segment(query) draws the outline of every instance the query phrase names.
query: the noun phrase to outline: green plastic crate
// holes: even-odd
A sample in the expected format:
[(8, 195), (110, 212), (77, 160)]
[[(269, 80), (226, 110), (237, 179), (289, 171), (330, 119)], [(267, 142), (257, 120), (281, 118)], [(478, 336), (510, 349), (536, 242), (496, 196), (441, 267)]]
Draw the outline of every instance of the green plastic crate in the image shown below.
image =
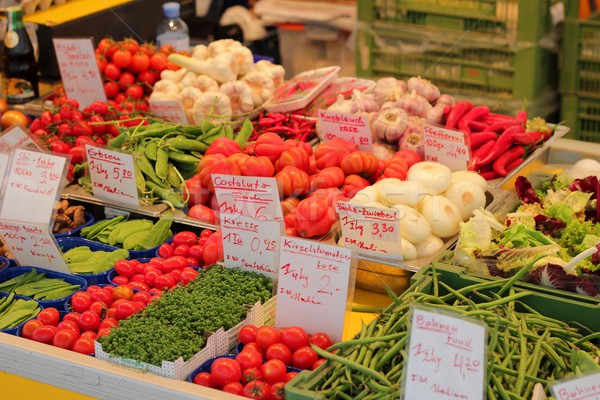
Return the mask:
[[(596, 332), (600, 331), (600, 319), (596, 318), (600, 311), (600, 303), (592, 298), (573, 299), (568, 297), (563, 297), (543, 292), (534, 292), (534, 294), (522, 298), (518, 300), (546, 316), (568, 322), (575, 322), (583, 325)], [(325, 364), (313, 371), (303, 371), (295, 378), (286, 384), (285, 389), (286, 400), (325, 400), (324, 396), (315, 391), (322, 380), (328, 366)], [(454, 289), (459, 289), (466, 286), (487, 281), (495, 278), (479, 277), (468, 274), (464, 268), (437, 263), (434, 267), (439, 279)], [(413, 282), (425, 275), (427, 278), (419, 289), (423, 292), (431, 293), (433, 268), (429, 266), (415, 273), (412, 278)], [(519, 284), (515, 286), (516, 293), (523, 290)], [(444, 291), (440, 289), (440, 296), (445, 295)]]
[(366, 24), (360, 24), (357, 31), (356, 44), (356, 72), (359, 77), (375, 78), (385, 76), (394, 76), (400, 79), (406, 79), (412, 76), (420, 76), (434, 82), (443, 92), (458, 93), (470, 96), (479, 96), (507, 101), (518, 100), (534, 100), (546, 93), (557, 90), (558, 75), (558, 58), (556, 54), (547, 49), (535, 44), (516, 43), (512, 45), (502, 45), (485, 42), (476, 42), (465, 40), (459, 42), (433, 34), (426, 30), (399, 30), (379, 29)]
[(539, 42), (546, 34), (552, 30), (552, 19), (549, 10), (553, 1), (549, 0), (363, 0), (357, 2), (359, 20), (374, 24), (380, 27), (402, 28), (407, 26), (431, 29), (435, 29), (444, 33), (455, 33), (466, 39), (490, 40), (508, 42), (518, 41)]
[(600, 98), (600, 12), (585, 20), (567, 19), (564, 23), (561, 73), (560, 80), (560, 90), (562, 94), (593, 96)]
[(583, 141), (600, 143), (600, 98), (596, 98), (574, 95), (562, 95), (561, 106), (561, 118), (571, 129), (567, 137)]

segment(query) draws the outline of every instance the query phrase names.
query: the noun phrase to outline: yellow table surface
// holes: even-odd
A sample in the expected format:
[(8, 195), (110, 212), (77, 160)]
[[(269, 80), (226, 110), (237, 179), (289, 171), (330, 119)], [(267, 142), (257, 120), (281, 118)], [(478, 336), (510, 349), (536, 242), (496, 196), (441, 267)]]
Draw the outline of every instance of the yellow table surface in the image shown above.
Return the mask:
[(108, 9), (130, 2), (131, 0), (69, 0), (61, 5), (53, 5), (45, 10), (38, 10), (31, 14), (24, 17), (24, 21), (34, 23), (40, 25), (58, 25)]

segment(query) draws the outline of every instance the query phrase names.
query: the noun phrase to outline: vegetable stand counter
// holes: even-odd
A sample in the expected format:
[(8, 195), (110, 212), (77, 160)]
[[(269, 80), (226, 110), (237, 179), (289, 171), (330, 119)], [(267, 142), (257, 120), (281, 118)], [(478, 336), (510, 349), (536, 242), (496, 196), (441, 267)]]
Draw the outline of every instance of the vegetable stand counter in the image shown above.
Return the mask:
[[(118, 400), (138, 398), (162, 400), (163, 399), (217, 399), (230, 400), (241, 399), (238, 396), (192, 384), (188, 382), (167, 378), (114, 364), (76, 353), (11, 335), (0, 333), (0, 399), (11, 399), (78, 400), (100, 399), (105, 400)], [(381, 307), (388, 306), (391, 300), (387, 295), (355, 289), (354, 304)], [(359, 330), (362, 323), (368, 324), (376, 314), (352, 313), (344, 334), (344, 340), (348, 340)]]

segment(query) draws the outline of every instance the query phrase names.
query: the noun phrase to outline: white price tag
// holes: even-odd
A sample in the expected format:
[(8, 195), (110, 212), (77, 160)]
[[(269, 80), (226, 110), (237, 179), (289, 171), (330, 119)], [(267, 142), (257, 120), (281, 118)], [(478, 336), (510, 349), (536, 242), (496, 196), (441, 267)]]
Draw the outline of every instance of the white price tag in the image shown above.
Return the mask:
[(425, 160), (438, 162), (447, 166), (453, 171), (466, 170), (470, 157), (470, 150), (469, 146), (466, 142), (465, 133), (461, 131), (457, 131), (431, 125), (424, 125), (424, 146)]
[(593, 373), (595, 374), (586, 375), (582, 377), (561, 380), (551, 385), (551, 390), (554, 396), (558, 400), (600, 400), (600, 373)]
[(139, 201), (135, 177), (133, 155), (110, 150), (104, 148), (86, 144), (85, 147), (94, 196), (108, 201), (135, 207), (139, 206)]
[(224, 213), (244, 216), (259, 220), (279, 220), (283, 219), (277, 184), (275, 178), (240, 176), (217, 174), (212, 174), (212, 179), (219, 208), (220, 213)]
[(94, 47), (92, 38), (54, 38), (53, 42), (64, 88), (68, 97), (77, 100), (81, 109), (85, 108), (95, 101), (107, 101), (103, 85), (102, 79), (95, 56)]
[(283, 230), (282, 221), (262, 221), (238, 215), (220, 213), (220, 219), (224, 250), (224, 263), (226, 267), (238, 267), (245, 270), (257, 272), (276, 280), (279, 254), (279, 246)]
[(344, 245), (361, 253), (382, 257), (402, 260), (402, 250), (399, 219), (400, 220), (399, 210), (395, 209), (385, 209), (351, 204), (347, 202), (337, 202), (336, 207), (339, 214), (344, 241)]
[(412, 315), (407, 349), (408, 355), (407, 364), (403, 376), (403, 398), (407, 400), (412, 399), (437, 399), (447, 398), (473, 400), (485, 399), (486, 344), (487, 330), (485, 324), (429, 310), (426, 307), (411, 305)]
[(2, 132), (0, 136), (0, 152), (4, 152), (8, 153), (13, 150), (18, 148), (30, 146), (30, 145), (34, 146), (41, 151), (44, 151), (33, 139), (27, 131), (20, 127), (21, 126), (16, 125)]
[(351, 114), (321, 110), (319, 110), (320, 128), (321, 136), (324, 141), (328, 141), (334, 138), (340, 138), (357, 145), (359, 150), (368, 152), (372, 151), (372, 142), (368, 116)]
[(179, 100), (161, 100), (153, 99), (151, 96), (149, 100), (149, 105), (152, 113), (158, 116), (166, 119), (172, 122), (182, 124), (189, 124), (181, 103)]
[(278, 279), (276, 326), (280, 327), (295, 325), (299, 325), (309, 332), (315, 332), (322, 331), (328, 334), (334, 342), (341, 340), (344, 324), (352, 257), (349, 249), (308, 240), (285, 236), (281, 238)]

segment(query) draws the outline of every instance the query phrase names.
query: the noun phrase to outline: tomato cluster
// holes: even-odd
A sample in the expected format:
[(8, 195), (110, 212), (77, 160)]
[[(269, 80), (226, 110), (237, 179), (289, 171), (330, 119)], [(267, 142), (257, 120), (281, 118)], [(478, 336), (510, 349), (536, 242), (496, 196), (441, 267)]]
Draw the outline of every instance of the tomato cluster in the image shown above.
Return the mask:
[(195, 260), (181, 256), (175, 255), (167, 258), (153, 257), (147, 262), (142, 262), (136, 259), (128, 260), (120, 260), (116, 262), (114, 268), (117, 275), (112, 278), (113, 283), (130, 287), (137, 290), (146, 291), (154, 295), (158, 295), (163, 291), (172, 289), (178, 286), (186, 285), (198, 275), (198, 271), (193, 268)]
[(165, 243), (160, 246), (157, 251), (158, 256), (162, 258), (166, 261), (173, 257), (187, 258), (188, 264), (201, 267), (211, 265), (223, 258), (223, 251), (222, 234), (220, 230), (214, 232), (209, 229), (203, 229), (199, 235), (191, 231), (182, 231), (175, 234), (172, 239), (171, 243)]
[(126, 100), (140, 100), (147, 101), (147, 97), (152, 91), (154, 83), (159, 80), (161, 71), (168, 69), (175, 70), (180, 68), (167, 60), (167, 56), (176, 50), (167, 45), (157, 50), (155, 45), (148, 43), (139, 44), (134, 38), (128, 38), (118, 41), (106, 36), (99, 42), (95, 51), (97, 64), (104, 79), (104, 90), (107, 98), (120, 103)]

